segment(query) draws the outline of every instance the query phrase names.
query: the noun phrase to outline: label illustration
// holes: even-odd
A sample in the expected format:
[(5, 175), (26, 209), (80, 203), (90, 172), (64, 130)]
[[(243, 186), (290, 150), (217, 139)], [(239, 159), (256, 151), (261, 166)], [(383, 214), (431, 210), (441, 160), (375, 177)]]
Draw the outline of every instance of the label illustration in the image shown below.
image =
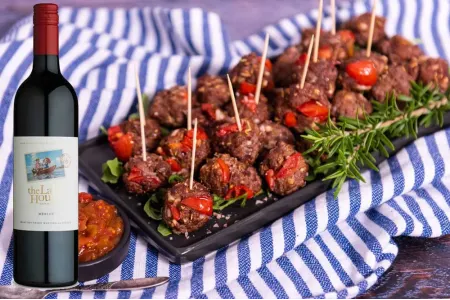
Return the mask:
[(71, 137), (14, 137), (14, 197), (13, 201), (14, 229), (33, 231), (57, 231), (76, 230), (78, 226), (78, 139)]

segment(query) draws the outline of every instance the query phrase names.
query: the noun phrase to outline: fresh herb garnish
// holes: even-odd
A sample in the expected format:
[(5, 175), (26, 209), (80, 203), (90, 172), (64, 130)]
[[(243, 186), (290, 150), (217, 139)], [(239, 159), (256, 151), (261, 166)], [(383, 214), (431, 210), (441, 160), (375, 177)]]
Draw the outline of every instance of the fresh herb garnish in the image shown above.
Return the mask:
[[(364, 182), (361, 172), (361, 167), (366, 166), (374, 170), (379, 171), (375, 164), (376, 160), (371, 153), (377, 151), (386, 157), (390, 156), (386, 149), (396, 150), (390, 139), (402, 136), (412, 136), (417, 139), (418, 126), (429, 126), (435, 123), (443, 127), (443, 120), (444, 112), (450, 110), (450, 105), (445, 95), (434, 89), (412, 82), (411, 96), (388, 96), (384, 103), (372, 101), (374, 112), (361, 120), (357, 119), (341, 118), (335, 124), (329, 117), (326, 124), (320, 126), (318, 130), (307, 130), (303, 138), (313, 143), (312, 147), (304, 153), (313, 170), (314, 174), (325, 174), (324, 180), (333, 180), (332, 188), (336, 188), (333, 196), (337, 196), (347, 178), (351, 178)], [(397, 100), (403, 102), (404, 107), (400, 110), (397, 104)], [(319, 162), (323, 154), (326, 158), (324, 162)]]
[(214, 194), (213, 195), (213, 201), (214, 205), (213, 206), (213, 210), (222, 210), (231, 205), (237, 202), (242, 200), (241, 205), (241, 207), (244, 207), (246, 203), (247, 199), (247, 193), (244, 194), (234, 198), (226, 199), (223, 198)]
[(116, 184), (123, 173), (124, 171), (123, 167), (123, 163), (121, 162), (116, 158), (112, 160), (109, 160), (102, 165), (103, 176), (101, 178), (102, 182)]
[(138, 112), (135, 113), (131, 114), (130, 114), (128, 118), (129, 121), (138, 120), (140, 117)]
[(162, 222), (158, 225), (157, 230), (161, 235), (165, 237), (171, 235), (172, 233), (171, 229), (167, 227), (167, 225)]
[(152, 194), (152, 195), (145, 204), (143, 210), (144, 208), (145, 213), (152, 219), (158, 221), (162, 220), (162, 215), (160, 202), (157, 197), (156, 194)]
[(171, 131), (167, 128), (162, 126), (160, 127), (161, 133), (161, 135), (164, 137), (168, 136), (168, 134), (169, 136)]
[(178, 174), (172, 174), (169, 178), (168, 180), (169, 184), (173, 184), (178, 183), (184, 181), (184, 177)]
[[(149, 98), (146, 94), (142, 94), (142, 98), (144, 114), (147, 112), (149, 104)], [(128, 120), (130, 121), (135, 120), (140, 118), (139, 113), (139, 104), (136, 105), (137, 112), (134, 113), (129, 115)]]
[(100, 126), (99, 130), (100, 130), (102, 134), (107, 135), (108, 135), (108, 132), (106, 128), (102, 125), (103, 126)]

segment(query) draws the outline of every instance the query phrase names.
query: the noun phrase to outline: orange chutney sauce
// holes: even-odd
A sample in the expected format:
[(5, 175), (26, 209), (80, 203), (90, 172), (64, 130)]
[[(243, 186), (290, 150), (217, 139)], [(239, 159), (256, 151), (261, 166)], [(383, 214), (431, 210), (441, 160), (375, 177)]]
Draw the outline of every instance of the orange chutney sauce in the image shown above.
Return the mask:
[(113, 205), (109, 204), (103, 200), (93, 200), (92, 194), (84, 193), (79, 193), (79, 218), (78, 241), (78, 254), (79, 262), (88, 262), (99, 258), (105, 255), (113, 249), (119, 242), (123, 233), (124, 226), (122, 218), (118, 215), (117, 208)]

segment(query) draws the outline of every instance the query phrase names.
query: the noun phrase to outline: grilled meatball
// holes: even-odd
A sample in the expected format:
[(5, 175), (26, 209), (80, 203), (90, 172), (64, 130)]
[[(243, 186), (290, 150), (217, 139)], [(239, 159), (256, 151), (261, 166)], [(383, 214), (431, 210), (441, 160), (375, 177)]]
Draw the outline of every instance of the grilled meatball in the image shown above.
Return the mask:
[(169, 164), (163, 160), (161, 156), (151, 153), (149, 153), (145, 162), (141, 155), (137, 156), (131, 157), (124, 167), (124, 173), (122, 176), (123, 181), (128, 192), (134, 194), (140, 195), (155, 191), (157, 189), (165, 185), (171, 173), (171, 169)]
[(187, 180), (173, 186), (172, 188), (168, 189), (164, 199), (163, 220), (172, 230), (175, 234), (181, 234), (195, 231), (204, 226), (207, 222), (213, 211), (213, 199), (207, 188), (194, 180), (192, 189), (189, 188), (189, 181)]
[[(170, 89), (161, 91), (156, 94), (148, 109), (148, 115), (152, 118), (156, 119), (159, 123), (165, 126), (173, 128), (185, 126), (186, 122), (187, 106), (187, 100), (188, 96), (186, 87), (179, 86), (175, 86)], [(192, 98), (193, 104), (195, 104), (195, 100), (196, 99)]]
[(250, 195), (246, 195), (250, 198), (261, 190), (261, 180), (255, 168), (246, 164), (227, 154), (217, 154), (213, 159), (208, 159), (207, 163), (202, 166), (200, 170), (200, 182), (206, 186), (211, 192), (222, 197), (229, 197), (233, 194), (234, 190), (244, 187), (243, 191), (246, 188), (251, 191)]
[[(261, 94), (257, 105), (253, 94), (244, 95), (237, 93), (236, 103), (240, 117), (243, 118), (252, 119), (255, 124), (259, 124), (271, 118), (271, 107), (269, 106), (267, 98)], [(234, 108), (231, 102), (227, 107), (227, 112), (230, 116), (234, 115)]]
[(434, 88), (436, 87), (440, 89), (441, 92), (447, 92), (449, 85), (449, 69), (447, 61), (441, 58), (428, 58), (428, 59), (420, 63), (420, 69), (419, 80), (425, 84), (430, 84)]
[(363, 119), (366, 117), (364, 116), (372, 113), (372, 104), (361, 94), (346, 90), (342, 90), (337, 92), (333, 101), (331, 110), (331, 114), (335, 117), (343, 117)]
[[(338, 71), (334, 63), (330, 61), (323, 61), (323, 60), (315, 63), (311, 62), (309, 66), (305, 82), (309, 83), (322, 88), (328, 98), (332, 98), (334, 94), (336, 87), (336, 80), (338, 75)], [(292, 80), (293, 83), (300, 83), (303, 72), (304, 64), (300, 63), (301, 64), (297, 64), (293, 67)]]
[(294, 136), (290, 130), (286, 127), (282, 125), (269, 120), (268, 120), (259, 125), (260, 133), (261, 131), (261, 141), (264, 148), (269, 150), (275, 147), (279, 141), (283, 141), (289, 144), (294, 144), (295, 140)]
[(300, 84), (292, 85), (287, 89), (285, 89), (285, 99), (287, 103), (291, 108), (299, 110), (300, 107), (304, 104), (311, 101), (315, 101), (321, 105), (329, 108), (330, 104), (322, 88), (316, 84), (311, 84), (313, 83), (306, 82), (303, 88), (300, 87)]
[[(307, 129), (318, 129), (317, 123), (322, 123), (326, 118), (313, 117), (309, 117), (301, 113), (296, 109), (293, 108), (291, 104), (294, 101), (290, 101), (291, 95), (290, 89), (282, 89), (280, 92), (279, 90), (275, 99), (275, 121), (282, 124), (298, 133), (303, 133)], [(328, 108), (331, 105), (329, 104), (323, 105)], [(325, 100), (328, 101), (325, 96)]]
[(208, 103), (218, 107), (222, 106), (229, 102), (230, 98), (229, 88), (227, 84), (223, 78), (219, 76), (205, 75), (199, 78), (198, 77), (196, 92), (196, 96), (197, 100), (201, 103)]
[[(161, 138), (161, 131), (160, 126), (156, 120), (150, 118), (146, 118), (145, 126), (144, 126), (146, 146), (147, 151), (151, 151), (156, 148)], [(132, 155), (138, 155), (142, 154), (141, 131), (139, 118), (134, 120), (128, 120), (119, 125), (124, 133), (131, 133), (133, 137), (134, 144), (133, 145)]]
[(283, 142), (279, 142), (276, 147), (271, 150), (262, 162), (260, 166), (260, 173), (265, 179), (270, 190), (275, 193), (281, 195), (287, 195), (292, 193), (306, 184), (305, 178), (308, 174), (308, 165), (301, 154), (295, 150), (294, 146)]
[[(171, 134), (163, 138), (157, 150), (157, 153), (163, 156), (171, 165), (173, 172), (178, 172), (187, 173), (186, 171), (190, 169), (191, 163), (193, 139), (194, 131), (181, 128), (171, 132)], [(195, 169), (198, 169), (200, 165), (204, 162), (211, 152), (210, 142), (207, 135), (203, 129), (198, 128), (197, 133), (197, 143), (195, 161)]]
[(214, 143), (215, 151), (221, 153), (228, 153), (243, 162), (252, 165), (255, 161), (262, 149), (262, 145), (260, 139), (260, 134), (258, 126), (252, 121), (248, 119), (241, 119), (242, 131), (239, 131), (237, 125), (234, 121), (231, 123), (225, 123), (217, 126), (214, 133)]
[(210, 136), (211, 131), (216, 124), (217, 123), (225, 122), (225, 121), (230, 119), (226, 111), (211, 104), (207, 103), (204, 103), (199, 106), (192, 108), (192, 116), (193, 124), (195, 119), (199, 120), (198, 121), (198, 125), (204, 129)]
[(362, 57), (353, 57), (344, 62), (344, 63), (339, 74), (338, 80), (343, 89), (350, 90), (358, 92), (362, 92), (370, 90), (376, 83), (378, 79), (378, 70), (377, 65), (372, 58)]
[(419, 72), (419, 67), (418, 65), (424, 54), (418, 45), (416, 45), (399, 35), (392, 36), (392, 38), (384, 40), (379, 43), (378, 47), (380, 50), (380, 52), (388, 56), (391, 63), (404, 65), (409, 74), (416, 80)]
[(384, 102), (386, 98), (392, 94), (396, 96), (401, 95), (410, 95), (410, 82), (414, 80), (411, 75), (407, 72), (404, 66), (400, 65), (394, 65), (389, 68), (387, 73), (381, 76), (378, 80), (377, 84), (373, 87), (372, 92), (373, 97), (380, 102)]
[[(371, 19), (371, 13), (367, 12), (350, 20), (343, 25), (343, 29), (348, 29), (354, 32), (356, 41), (357, 44), (364, 47), (367, 46), (369, 35)], [(373, 36), (373, 44), (377, 44), (384, 39), (386, 35), (385, 30), (385, 26), (386, 20), (384, 17), (376, 16), (375, 19), (374, 29)]]
[(276, 86), (283, 87), (288, 87), (292, 82), (292, 76), (293, 68), (300, 55), (300, 51), (295, 47), (293, 46), (286, 49), (278, 58), (275, 63), (273, 67), (273, 73), (274, 79)]
[[(254, 85), (258, 84), (257, 83), (261, 61), (261, 57), (252, 52), (252, 53), (242, 57), (238, 64), (230, 71), (230, 77), (234, 87), (236, 91), (239, 89), (241, 84), (244, 82)], [(269, 60), (266, 60), (265, 67), (262, 84), (262, 89), (267, 91), (272, 90), (274, 86), (272, 74), (272, 66)]]

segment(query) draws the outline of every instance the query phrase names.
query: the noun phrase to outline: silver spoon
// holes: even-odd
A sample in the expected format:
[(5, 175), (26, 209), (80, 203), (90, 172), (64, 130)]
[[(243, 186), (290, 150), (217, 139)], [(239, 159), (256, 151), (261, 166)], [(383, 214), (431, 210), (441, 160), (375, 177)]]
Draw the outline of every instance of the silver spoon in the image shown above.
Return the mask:
[(42, 290), (16, 286), (0, 286), (0, 299), (43, 299), (48, 295), (54, 293), (80, 291), (78, 292), (87, 291), (106, 291), (129, 290), (143, 289), (155, 287), (163, 284), (169, 281), (169, 277), (157, 277), (153, 278), (145, 278), (104, 283), (100, 283), (89, 285), (80, 286), (80, 285), (73, 287), (64, 289)]

